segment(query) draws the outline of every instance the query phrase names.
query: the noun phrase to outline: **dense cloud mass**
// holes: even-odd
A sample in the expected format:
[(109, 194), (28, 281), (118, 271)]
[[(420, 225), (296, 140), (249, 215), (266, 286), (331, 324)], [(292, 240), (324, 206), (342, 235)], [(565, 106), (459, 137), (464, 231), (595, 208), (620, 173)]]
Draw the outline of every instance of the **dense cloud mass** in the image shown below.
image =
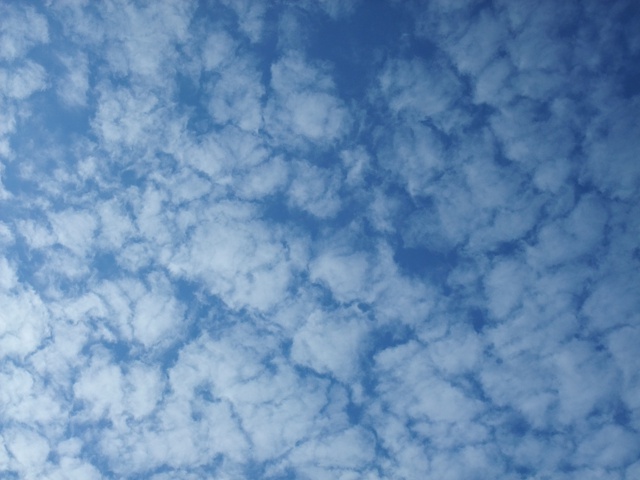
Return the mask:
[(4, 479), (328, 479), (527, 479), (634, 480), (640, 478), (640, 12), (637, 1), (314, 0), (0, 1), (0, 476)]

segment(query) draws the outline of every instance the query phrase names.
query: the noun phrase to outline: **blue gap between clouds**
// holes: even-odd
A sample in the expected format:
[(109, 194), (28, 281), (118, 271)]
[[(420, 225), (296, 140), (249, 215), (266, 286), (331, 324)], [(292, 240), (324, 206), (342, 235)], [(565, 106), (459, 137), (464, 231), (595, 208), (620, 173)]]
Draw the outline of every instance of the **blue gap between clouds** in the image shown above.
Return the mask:
[[(337, 67), (332, 71), (340, 96), (344, 99), (362, 99), (368, 94), (373, 81), (371, 66), (384, 60), (384, 51), (390, 45), (402, 45), (403, 33), (409, 31), (413, 22), (410, 14), (381, 0), (368, 0), (357, 7), (357, 11), (350, 15), (335, 20), (326, 15), (319, 15), (314, 18), (316, 24), (307, 47), (307, 51), (310, 57), (330, 61)], [(427, 53), (422, 48), (421, 53)]]

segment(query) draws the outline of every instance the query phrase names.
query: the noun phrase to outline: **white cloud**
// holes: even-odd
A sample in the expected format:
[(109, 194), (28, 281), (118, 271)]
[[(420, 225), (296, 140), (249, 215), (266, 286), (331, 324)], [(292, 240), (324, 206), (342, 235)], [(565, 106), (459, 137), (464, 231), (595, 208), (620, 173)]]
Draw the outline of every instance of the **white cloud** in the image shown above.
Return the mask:
[(209, 110), (213, 118), (219, 123), (224, 124), (228, 122), (232, 123), (247, 131), (256, 132), (262, 127), (262, 100), (265, 90), (261, 82), (261, 75), (249, 59), (236, 59), (225, 68), (218, 70), (220, 76), (214, 83), (211, 89), (211, 99), (209, 103)]
[(136, 279), (130, 278), (124, 278), (114, 281), (105, 281), (94, 287), (100, 297), (97, 301), (98, 308), (92, 310), (92, 314), (97, 318), (103, 319), (116, 333), (120, 340), (140, 342), (146, 349), (164, 348), (175, 342), (182, 336), (181, 329), (184, 324), (185, 307), (175, 298), (173, 288), (167, 278), (161, 272), (151, 272), (144, 283)]
[(640, 461), (636, 461), (636, 462), (629, 466), (626, 470), (625, 479), (632, 478), (634, 478), (636, 475), (640, 474)]
[(121, 147), (130, 148), (140, 146), (146, 147), (151, 139), (156, 138), (157, 132), (161, 130), (160, 125), (163, 107), (158, 104), (158, 98), (147, 91), (140, 89), (133, 90), (125, 89), (114, 89), (104, 86), (98, 88), (99, 93), (97, 111), (92, 121), (93, 127), (102, 140), (104, 146), (115, 151)]
[(487, 360), (478, 374), (484, 390), (495, 405), (503, 407), (507, 405), (523, 416), (532, 425), (537, 428), (543, 428), (552, 422), (552, 407), (557, 403), (555, 388), (553, 367), (545, 361), (539, 361), (535, 352), (525, 352), (519, 355), (505, 355), (504, 360)]
[(65, 210), (60, 212), (52, 213), (50, 219), (53, 233), (56, 237), (58, 243), (66, 247), (76, 254), (82, 256), (91, 248), (94, 238), (94, 233), (97, 227), (97, 222), (93, 215), (87, 212), (72, 210)]
[(44, 68), (40, 65), (31, 61), (26, 61), (24, 64), (10, 70), (0, 69), (0, 91), (4, 97), (17, 100), (24, 100), (36, 92), (44, 90), (47, 86), (47, 75)]
[(381, 397), (389, 406), (396, 415), (412, 419), (452, 423), (467, 422), (482, 410), (482, 406), (476, 399), (467, 397), (464, 392), (447, 382), (439, 376), (433, 366), (423, 360), (420, 345), (414, 342), (385, 350), (376, 356), (376, 367), (381, 379), (378, 388)]
[(128, 364), (125, 370), (112, 363), (111, 359), (103, 354), (98, 353), (93, 355), (92, 361), (73, 386), (73, 390), (76, 402), (80, 402), (81, 408), (79, 419), (91, 422), (98, 422), (104, 418), (110, 419), (117, 431), (126, 431), (131, 421), (139, 421), (152, 413), (162, 396), (163, 380), (158, 369), (139, 363)]
[(446, 375), (458, 375), (474, 371), (482, 358), (483, 342), (469, 327), (454, 326), (447, 336), (429, 345), (429, 356), (432, 362)]
[(369, 268), (369, 261), (364, 253), (358, 252), (342, 252), (338, 250), (330, 250), (317, 256), (312, 262), (310, 266), (310, 275), (312, 280), (322, 282), (328, 286), (338, 301), (347, 302), (357, 299), (364, 294)]
[(98, 480), (104, 478), (96, 467), (77, 458), (73, 457), (64, 456), (59, 459), (57, 468), (51, 469), (46, 476), (47, 480)]
[(15, 428), (5, 432), (5, 438), (7, 442), (7, 448), (14, 460), (10, 465), (10, 470), (19, 471), (25, 478), (36, 478), (42, 473), (47, 457), (50, 451), (50, 447), (46, 439), (37, 433), (25, 428)]
[(550, 223), (541, 227), (538, 234), (538, 243), (527, 251), (532, 265), (552, 265), (577, 259), (583, 255), (596, 252), (604, 234), (604, 230), (608, 215), (600, 199), (595, 196), (584, 196), (564, 219)]
[(0, 297), (3, 308), (0, 314), (0, 350), (4, 356), (13, 356), (24, 357), (34, 351), (45, 339), (49, 331), (47, 307), (32, 289), (20, 288), (10, 293), (0, 292)]
[(492, 314), (498, 318), (503, 318), (522, 303), (522, 296), (527, 285), (527, 271), (519, 262), (510, 260), (498, 263), (490, 272), (486, 280), (485, 286), (489, 297), (488, 302), (489, 308)]
[(573, 341), (557, 352), (553, 359), (556, 367), (556, 375), (559, 381), (558, 390), (560, 403), (559, 408), (559, 420), (563, 423), (572, 423), (579, 419), (584, 418), (609, 399), (614, 386), (617, 382), (615, 372), (611, 364), (604, 355), (600, 354), (587, 342)]
[(38, 248), (47, 247), (55, 243), (55, 237), (51, 229), (46, 227), (40, 223), (32, 220), (21, 220), (18, 224), (18, 230), (27, 242), (27, 244), (33, 248)]
[(588, 326), (590, 331), (601, 332), (619, 326), (636, 324), (638, 316), (638, 307), (639, 301), (635, 293), (638, 283), (638, 276), (621, 273), (613, 276), (604, 276), (594, 285), (582, 307), (582, 311), (589, 320)]
[(260, 41), (263, 34), (265, 16), (267, 10), (266, 5), (261, 2), (253, 0), (222, 0), (222, 3), (226, 5), (234, 11), (238, 18), (239, 30), (246, 35), (252, 42), (256, 42)]
[(484, 9), (478, 15), (474, 22), (470, 23), (463, 35), (452, 41), (444, 40), (444, 47), (451, 55), (459, 71), (467, 74), (476, 75), (498, 54), (505, 40), (507, 33), (506, 26), (497, 19), (489, 9)]
[(492, 130), (502, 144), (505, 156), (509, 159), (522, 164), (528, 169), (533, 169), (552, 161), (557, 157), (565, 158), (570, 156), (575, 145), (573, 132), (568, 124), (553, 115), (546, 119), (539, 111), (539, 106), (535, 101), (524, 99), (502, 108), (499, 114), (491, 117), (490, 123)]
[(628, 327), (616, 330), (609, 335), (607, 339), (608, 348), (611, 353), (622, 376), (621, 398), (628, 409), (630, 413), (630, 424), (633, 428), (637, 429), (640, 424), (640, 376), (638, 373), (638, 360), (635, 354), (635, 346), (639, 336), (638, 328), (634, 327)]
[(4, 257), (0, 257), (0, 287), (3, 291), (7, 291), (13, 289), (18, 283), (15, 267), (11, 265), (9, 261)]
[(145, 471), (156, 465), (168, 464), (173, 467), (203, 465), (220, 453), (232, 464), (247, 456), (250, 441), (254, 457), (261, 458), (282, 455), (313, 429), (313, 416), (321, 409), (325, 396), (311, 382), (301, 383), (287, 366), (281, 365), (277, 372), (269, 372), (259, 360), (262, 355), (270, 350), (271, 338), (263, 338), (258, 342), (246, 331), (239, 331), (237, 340), (228, 335), (218, 341), (204, 337), (184, 347), (176, 364), (170, 372), (171, 391), (156, 411), (157, 419), (133, 430), (134, 437), (124, 438), (114, 430), (108, 432), (100, 446), (109, 457), (122, 459), (118, 471)]
[(268, 310), (285, 298), (287, 289), (292, 277), (292, 267), (287, 260), (287, 253), (279, 233), (270, 229), (263, 223), (253, 218), (253, 211), (248, 205), (239, 203), (225, 203), (210, 209), (206, 214), (206, 219), (197, 226), (193, 234), (185, 244), (180, 247), (168, 263), (168, 267), (174, 275), (203, 279), (212, 293), (218, 295), (233, 308), (251, 307), (261, 310)]
[(126, 377), (126, 389), (127, 409), (133, 418), (138, 419), (150, 414), (154, 409), (160, 398), (162, 398), (162, 390), (163, 384), (161, 374), (157, 368), (138, 363), (130, 367)]
[(195, 141), (184, 144), (180, 141), (176, 141), (174, 154), (179, 161), (188, 165), (210, 177), (214, 184), (225, 187), (234, 181), (233, 173), (245, 173), (245, 170), (253, 167), (267, 160), (268, 152), (263, 140), (255, 133), (244, 131), (235, 126), (228, 125), (219, 132), (212, 132), (202, 136)]
[(433, 129), (423, 125), (419, 124), (396, 129), (385, 143), (379, 156), (383, 167), (395, 173), (406, 183), (406, 188), (411, 195), (423, 195), (436, 184), (436, 179), (445, 167), (444, 161), (445, 153), (442, 145)]
[(366, 321), (356, 309), (351, 310), (328, 312), (313, 312), (294, 336), (291, 353), (292, 359), (299, 364), (310, 367), (320, 373), (328, 373), (343, 382), (350, 383), (357, 375), (359, 370), (360, 358), (365, 342), (365, 337), (369, 328)]
[(101, 5), (100, 13), (104, 22), (104, 34), (109, 41), (105, 43), (105, 56), (113, 73), (124, 76), (130, 73), (138, 77), (138, 79), (149, 84), (162, 86), (168, 81), (166, 73), (174, 73), (180, 60), (176, 46), (187, 40), (189, 23), (195, 6), (194, 2), (190, 2), (167, 0), (154, 5), (154, 8), (143, 7), (124, 1)]
[(361, 145), (349, 150), (345, 150), (340, 153), (340, 156), (347, 171), (346, 178), (345, 180), (348, 185), (353, 186), (362, 184), (365, 180), (365, 176), (370, 167), (370, 162), (371, 160), (369, 154), (364, 147)]
[(50, 391), (39, 376), (31, 374), (28, 370), (7, 364), (0, 373), (0, 378), (5, 388), (0, 396), (0, 402), (3, 406), (3, 417), (8, 421), (26, 425), (36, 425), (41, 428), (54, 431), (59, 430), (64, 421), (63, 410), (63, 404), (54, 392)]
[(474, 87), (474, 98), (477, 103), (502, 103), (511, 97), (512, 90), (508, 88), (509, 82), (508, 80), (513, 68), (510, 62), (501, 58), (494, 60), (484, 68), (478, 77)]
[(8, 21), (0, 25), (0, 152), (3, 156), (0, 225), (0, 389), (0, 470), (18, 478), (324, 478), (328, 479), (435, 478), (636, 478), (640, 414), (638, 362), (638, 195), (635, 72), (627, 57), (640, 51), (632, 16), (621, 1), (604, 6), (459, 2), (341, 2), (318, 0), (273, 5), (247, 0), (199, 3), (167, 0), (149, 5), (120, 0), (95, 5), (84, 0), (62, 0), (32, 7), (0, 5)]
[[(376, 230), (390, 234), (395, 231), (399, 218), (399, 213), (402, 209), (403, 204), (400, 199), (394, 196), (387, 196), (380, 190), (373, 191), (373, 199), (369, 205), (368, 218)], [(414, 240), (409, 240), (409, 236), (405, 234), (403, 240), (407, 246), (415, 246)]]
[(248, 170), (245, 176), (238, 178), (236, 189), (239, 195), (250, 200), (257, 200), (276, 193), (284, 188), (290, 175), (290, 163), (285, 162), (282, 158), (278, 157), (268, 160)]
[(109, 201), (100, 203), (96, 208), (98, 214), (100, 219), (100, 229), (96, 237), (96, 243), (102, 247), (115, 250), (120, 248), (135, 232), (134, 226), (125, 211), (122, 204), (116, 200)]
[(151, 287), (150, 291), (137, 300), (132, 321), (134, 337), (148, 347), (167, 340), (173, 341), (180, 333), (180, 328), (183, 324), (184, 309), (180, 303), (174, 298), (170, 284), (166, 278), (159, 274), (150, 275), (149, 282)]
[[(8, 139), (4, 138), (0, 138), (0, 156), (7, 158), (11, 158), (12, 151), (10, 147)], [(4, 165), (0, 164), (0, 199), (9, 198), (10, 194), (2, 183), (2, 179), (1, 174), (4, 169)], [(13, 130), (13, 125), (9, 125), (7, 128)], [(8, 123), (14, 123), (12, 118)], [(0, 120), (6, 120), (4, 118)]]
[(315, 93), (300, 92), (283, 98), (283, 110), (279, 119), (290, 122), (291, 130), (295, 133), (300, 134), (312, 140), (334, 139), (341, 134), (346, 120), (346, 116), (339, 103), (334, 97), (326, 93)]
[(605, 468), (613, 468), (626, 465), (635, 458), (639, 442), (637, 436), (630, 432), (620, 427), (612, 425), (607, 425), (598, 431), (593, 433), (580, 444), (577, 451), (577, 461), (592, 468), (595, 465)]
[[(551, 3), (546, 3), (537, 8), (532, 8), (528, 6), (510, 5), (506, 2), (502, 2), (507, 17), (510, 21), (512, 28), (519, 29), (514, 41), (508, 43), (507, 47), (516, 66), (521, 70), (552, 70), (561, 74), (570, 54), (568, 43), (554, 41), (553, 29), (573, 18), (578, 14), (576, 7), (569, 4), (558, 10), (554, 9)], [(550, 34), (541, 34), (541, 32), (549, 32)]]
[(276, 96), (267, 105), (265, 124), (267, 131), (288, 143), (298, 144), (300, 136), (310, 141), (320, 143), (333, 143), (345, 134), (350, 122), (349, 114), (342, 101), (334, 95), (335, 86), (329, 75), (320, 68), (307, 62), (298, 54), (285, 56), (271, 66), (271, 87)]
[(371, 434), (359, 428), (351, 428), (337, 434), (328, 435), (320, 439), (314, 439), (304, 443), (293, 451), (289, 458), (296, 467), (296, 471), (303, 475), (308, 475), (309, 477), (326, 479), (335, 478), (345, 479), (352, 478), (361, 478), (359, 474), (374, 458), (374, 443)]
[(441, 113), (447, 109), (459, 94), (459, 89), (457, 77), (443, 65), (435, 63), (430, 65), (417, 58), (412, 60), (392, 60), (388, 61), (379, 78), (380, 92), (386, 100), (391, 111), (395, 114), (411, 120), (422, 120)]
[(288, 190), (289, 199), (291, 204), (320, 218), (326, 219), (335, 216), (341, 208), (340, 196), (338, 191), (339, 185), (339, 179), (335, 172), (328, 169), (324, 169), (301, 162), (297, 162), (293, 164), (292, 173), (293, 178)]
[(356, 8), (360, 4), (360, 0), (347, 0), (343, 1), (337, 0), (317, 0), (321, 8), (327, 12), (332, 18), (337, 19), (343, 17), (348, 16), (353, 13)]
[(87, 59), (85, 55), (63, 57), (61, 60), (67, 70), (67, 76), (57, 83), (57, 92), (64, 103), (70, 107), (82, 107), (86, 106), (89, 87), (89, 71)]
[(36, 11), (33, 7), (29, 6), (13, 4), (4, 4), (0, 6), (0, 13), (4, 19), (0, 31), (0, 58), (3, 60), (15, 60), (26, 54), (32, 47), (41, 43), (46, 43), (49, 39), (47, 19)]
[(209, 34), (202, 48), (202, 54), (203, 68), (207, 70), (215, 70), (224, 66), (228, 65), (230, 60), (236, 52), (237, 46), (235, 40), (226, 32), (221, 30)]
[[(59, 388), (58, 393), (69, 390), (80, 367), (84, 365), (83, 349), (93, 339), (100, 338), (102, 331), (93, 332), (90, 327), (93, 323), (89, 321), (96, 313), (89, 311), (86, 317), (82, 316), (75, 319), (75, 323), (67, 322), (64, 313), (55, 317), (56, 321), (51, 327), (51, 338), (36, 352), (30, 358), (34, 371), (43, 378), (48, 378)], [(66, 409), (68, 405), (68, 396), (60, 408), (59, 426), (68, 420)], [(52, 392), (42, 392), (38, 392), (38, 398), (47, 398)], [(54, 412), (57, 410), (50, 407), (47, 411)], [(35, 401), (33, 405), (36, 409), (39, 402)]]

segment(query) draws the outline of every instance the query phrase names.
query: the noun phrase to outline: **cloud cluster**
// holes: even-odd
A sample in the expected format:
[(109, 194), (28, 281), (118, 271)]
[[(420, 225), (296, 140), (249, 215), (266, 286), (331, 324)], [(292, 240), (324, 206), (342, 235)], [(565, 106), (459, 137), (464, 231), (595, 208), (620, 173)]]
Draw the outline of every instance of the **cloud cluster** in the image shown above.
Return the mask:
[[(6, 478), (85, 479), (299, 478), (303, 479), (636, 478), (640, 473), (640, 381), (637, 345), (640, 338), (640, 188), (638, 110), (639, 14), (630, 1), (599, 2), (413, 1), (355, 2), (163, 1), (150, 3), (116, 0), (95, 4), (83, 1), (0, 4), (0, 137), (0, 476)], [(373, 14), (388, 19), (388, 29), (372, 37)]]

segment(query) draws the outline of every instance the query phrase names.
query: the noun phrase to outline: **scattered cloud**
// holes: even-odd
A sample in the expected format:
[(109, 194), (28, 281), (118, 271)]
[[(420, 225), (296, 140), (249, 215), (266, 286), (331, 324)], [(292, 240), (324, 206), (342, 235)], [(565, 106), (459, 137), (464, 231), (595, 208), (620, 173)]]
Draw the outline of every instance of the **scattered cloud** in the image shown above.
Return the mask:
[(592, 3), (437, 1), (266, 2), (246, 0), (132, 2), (117, 0), (100, 3), (68, 1), (0, 4), (0, 407), (0, 477), (6, 478), (87, 479), (311, 478), (316, 479), (637, 478), (640, 471), (640, 382), (637, 347), (640, 337), (640, 175), (638, 167), (638, 13), (629, 0), (617, 0), (606, 6)]

